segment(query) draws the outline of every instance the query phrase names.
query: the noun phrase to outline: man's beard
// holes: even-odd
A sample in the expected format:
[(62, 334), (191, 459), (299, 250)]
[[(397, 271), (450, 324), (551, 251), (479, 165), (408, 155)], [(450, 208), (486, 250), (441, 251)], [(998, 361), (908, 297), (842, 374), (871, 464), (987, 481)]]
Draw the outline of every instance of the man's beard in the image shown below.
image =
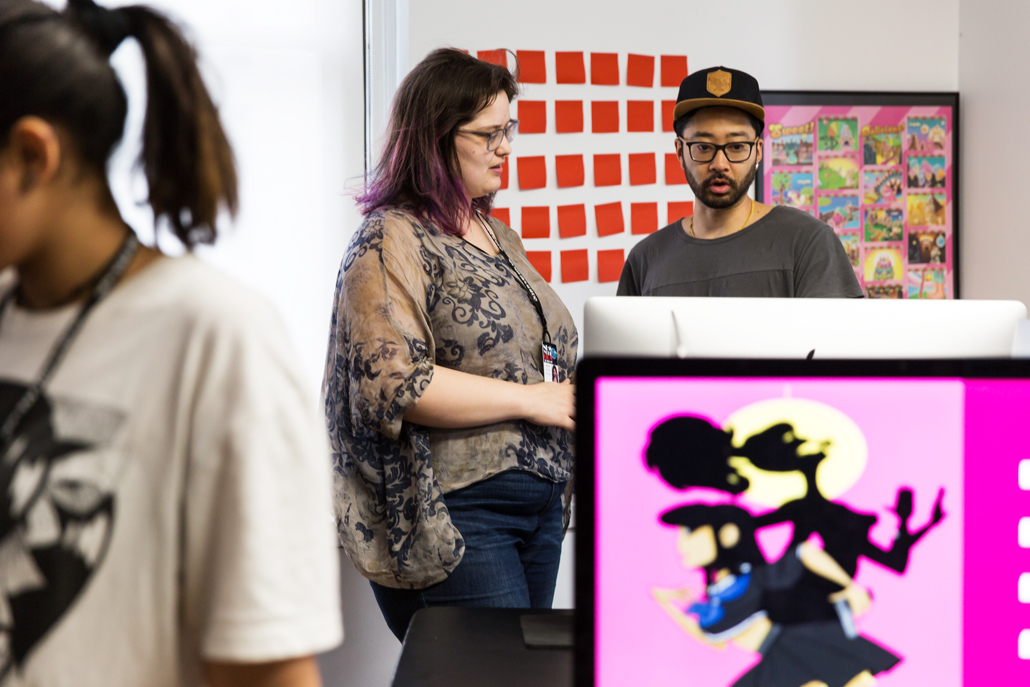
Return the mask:
[[(715, 175), (705, 180), (703, 184), (692, 176), (689, 170), (685, 170), (687, 180), (697, 200), (707, 207), (714, 209), (727, 209), (738, 203), (752, 185), (757, 174), (757, 165), (750, 168), (740, 184), (727, 176)], [(717, 195), (709, 191), (709, 185), (716, 180), (721, 180), (729, 184), (730, 190), (727, 194)]]

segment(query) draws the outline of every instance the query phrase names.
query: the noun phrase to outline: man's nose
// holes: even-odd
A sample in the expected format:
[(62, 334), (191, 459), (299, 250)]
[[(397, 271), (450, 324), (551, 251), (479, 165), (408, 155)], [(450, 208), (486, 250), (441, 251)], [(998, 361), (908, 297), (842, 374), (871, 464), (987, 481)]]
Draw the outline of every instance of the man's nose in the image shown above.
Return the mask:
[(709, 164), (710, 168), (721, 169), (727, 169), (730, 167), (730, 163), (724, 149), (720, 149), (716, 151), (715, 155)]

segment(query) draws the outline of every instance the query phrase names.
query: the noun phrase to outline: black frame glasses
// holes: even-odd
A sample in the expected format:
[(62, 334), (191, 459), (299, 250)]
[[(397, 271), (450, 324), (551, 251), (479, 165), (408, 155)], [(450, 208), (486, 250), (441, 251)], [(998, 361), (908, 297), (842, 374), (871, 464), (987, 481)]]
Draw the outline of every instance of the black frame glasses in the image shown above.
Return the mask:
[(459, 133), (464, 133), (485, 138), (487, 143), (487, 151), (494, 151), (501, 145), (502, 137), (506, 137), (510, 143), (517, 132), (519, 121), (514, 119), (509, 121), (505, 127), (489, 132), (479, 132), (467, 130), (458, 130)]
[[(701, 141), (689, 142), (681, 137), (677, 137), (687, 149), (691, 159), (695, 162), (703, 163), (712, 162), (721, 150), (729, 163), (741, 163), (749, 160), (759, 139), (752, 141), (732, 141), (728, 143), (720, 145), (705, 141)], [(694, 146), (709, 146), (713, 149), (710, 156), (699, 158), (695, 157)], [(738, 153), (731, 154), (729, 148), (735, 146), (747, 146), (747, 154), (741, 157)]]

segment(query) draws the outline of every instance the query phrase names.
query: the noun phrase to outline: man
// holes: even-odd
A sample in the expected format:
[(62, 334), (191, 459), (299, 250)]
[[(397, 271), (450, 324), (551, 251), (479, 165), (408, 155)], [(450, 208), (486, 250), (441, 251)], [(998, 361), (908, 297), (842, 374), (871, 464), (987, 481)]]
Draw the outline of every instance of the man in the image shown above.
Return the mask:
[(674, 111), (675, 151), (695, 197), (695, 215), (674, 222), (645, 239), (632, 249), (623, 270), (617, 294), (633, 296), (858, 297), (864, 296), (842, 244), (828, 225), (799, 209), (757, 203), (746, 195), (756, 176), (763, 149), (764, 112), (758, 82), (746, 73), (718, 66), (692, 74), (682, 81)]

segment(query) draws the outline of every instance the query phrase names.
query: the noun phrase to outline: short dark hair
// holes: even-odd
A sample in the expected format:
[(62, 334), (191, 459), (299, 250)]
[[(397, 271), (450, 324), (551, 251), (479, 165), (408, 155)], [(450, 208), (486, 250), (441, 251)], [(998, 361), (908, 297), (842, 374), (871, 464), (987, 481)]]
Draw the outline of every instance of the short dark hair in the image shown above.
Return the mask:
[(514, 74), (504, 67), (477, 59), (456, 49), (438, 49), (431, 53), (404, 78), (394, 98), (387, 137), (377, 165), (363, 193), (356, 200), (365, 214), (382, 207), (402, 203), (412, 204), (421, 220), (431, 222), (448, 234), (461, 234), (466, 219), (476, 210), (489, 211), (493, 200), (493, 194), (468, 202), (461, 177), (455, 139), (458, 129), (470, 121), (503, 91), (511, 101), (518, 94), (517, 65)]
[[(699, 108), (688, 112), (674, 122), (674, 129), (677, 136), (682, 136), (683, 129), (695, 114), (706, 108)], [(764, 122), (753, 115), (742, 110), (739, 110), (745, 114), (755, 131), (758, 138), (762, 136), (764, 129)]]

